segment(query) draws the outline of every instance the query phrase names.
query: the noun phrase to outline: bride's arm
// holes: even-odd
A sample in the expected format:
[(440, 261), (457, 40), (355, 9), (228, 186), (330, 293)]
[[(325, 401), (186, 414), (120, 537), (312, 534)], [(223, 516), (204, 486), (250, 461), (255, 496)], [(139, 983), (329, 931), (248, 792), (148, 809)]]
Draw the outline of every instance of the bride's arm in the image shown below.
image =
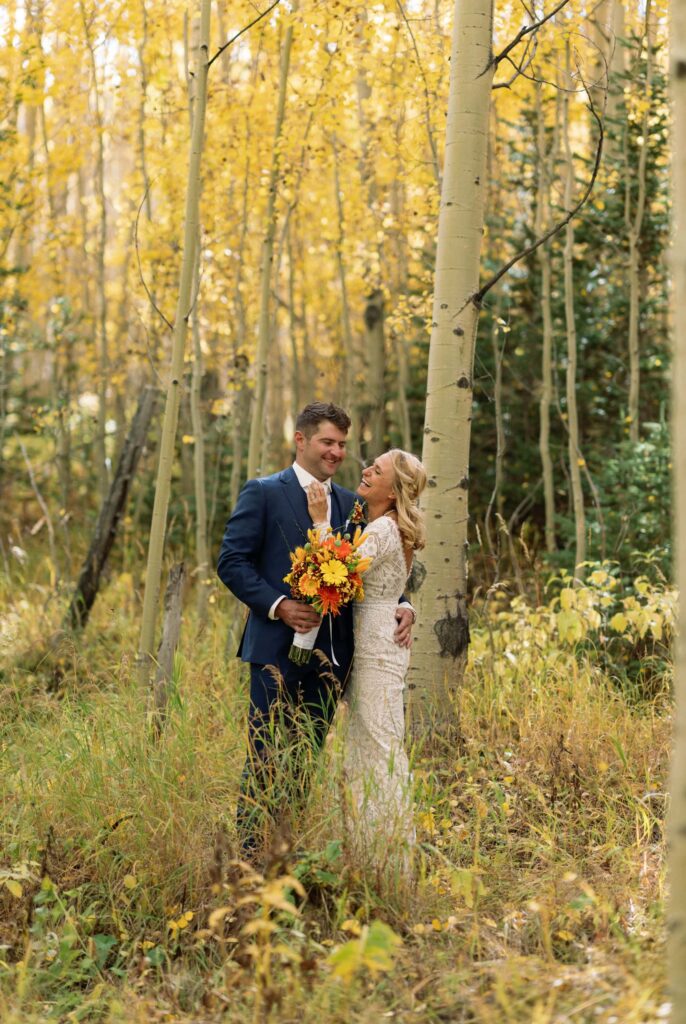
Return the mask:
[(330, 528), (328, 507), (326, 491), (321, 483), (312, 483), (306, 488), (308, 510), (312, 520), (314, 528), (320, 530), (323, 534)]

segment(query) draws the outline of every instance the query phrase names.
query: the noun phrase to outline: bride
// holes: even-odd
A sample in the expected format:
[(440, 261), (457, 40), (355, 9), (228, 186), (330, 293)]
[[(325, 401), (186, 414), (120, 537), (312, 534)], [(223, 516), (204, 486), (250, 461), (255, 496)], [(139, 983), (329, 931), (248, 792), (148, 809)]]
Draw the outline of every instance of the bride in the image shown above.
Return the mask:
[[(426, 471), (414, 455), (395, 448), (379, 456), (364, 472), (356, 493), (366, 502), (368, 513), (361, 554), (373, 560), (364, 577), (365, 600), (354, 605), (355, 654), (346, 696), (349, 708), (344, 767), (353, 799), (354, 837), (358, 846), (377, 857), (382, 850), (386, 854), (396, 842), (407, 848), (415, 841), (409, 792), (410, 779), (408, 760), (404, 748), (404, 710), (403, 695), (410, 654), (409, 648), (394, 643), (395, 615), (412, 564), (413, 552), (425, 546), (425, 526), (417, 501), (426, 484)], [(328, 528), (326, 498), (322, 485), (316, 485), (308, 492), (308, 507), (315, 527)]]

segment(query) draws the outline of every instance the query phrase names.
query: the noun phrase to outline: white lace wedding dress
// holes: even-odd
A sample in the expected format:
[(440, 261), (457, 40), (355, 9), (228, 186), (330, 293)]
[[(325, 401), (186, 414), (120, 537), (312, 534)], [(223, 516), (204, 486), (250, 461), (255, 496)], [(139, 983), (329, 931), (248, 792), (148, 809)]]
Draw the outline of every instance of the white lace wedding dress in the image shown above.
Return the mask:
[(354, 606), (355, 654), (345, 700), (349, 707), (344, 759), (345, 773), (352, 796), (353, 836), (357, 846), (372, 855), (377, 863), (380, 854), (387, 855), (401, 847), (403, 865), (407, 867), (407, 854), (414, 840), (408, 759), (404, 747), (404, 713), (403, 694), (410, 653), (408, 648), (398, 646), (392, 638), (397, 625), (395, 615), (408, 575), (401, 537), (395, 522), (389, 516), (382, 516), (367, 526), (361, 552), (374, 560), (364, 577), (365, 598)]

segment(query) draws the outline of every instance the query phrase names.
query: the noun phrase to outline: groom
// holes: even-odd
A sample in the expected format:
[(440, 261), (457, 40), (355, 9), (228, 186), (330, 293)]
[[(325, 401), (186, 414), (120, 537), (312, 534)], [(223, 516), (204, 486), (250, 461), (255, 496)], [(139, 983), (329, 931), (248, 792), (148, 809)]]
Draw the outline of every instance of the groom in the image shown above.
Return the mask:
[[(357, 495), (333, 483), (333, 477), (343, 461), (350, 418), (343, 409), (331, 403), (314, 402), (306, 406), (297, 417), (295, 428), (295, 464), (279, 473), (247, 482), (227, 523), (218, 561), (218, 575), (224, 583), (250, 610), (237, 655), (250, 664), (250, 703), (248, 723), (248, 753), (242, 778), (237, 820), (244, 855), (251, 855), (257, 848), (256, 824), (262, 804), (273, 805), (280, 795), (274, 791), (272, 777), (273, 731), (272, 716), (277, 712), (291, 719), (296, 710), (306, 718), (308, 737), (316, 750), (322, 745), (353, 658), (352, 609), (350, 605), (322, 625), (309, 663), (297, 666), (287, 658), (294, 632), (305, 633), (322, 620), (310, 605), (290, 598), (288, 585), (282, 579), (291, 569), (289, 553), (302, 544), (313, 524), (308, 511), (307, 488), (317, 481), (326, 488), (329, 519), (333, 529), (345, 527), (353, 509)], [(396, 642), (403, 646), (409, 645), (414, 612), (404, 601), (397, 610)]]

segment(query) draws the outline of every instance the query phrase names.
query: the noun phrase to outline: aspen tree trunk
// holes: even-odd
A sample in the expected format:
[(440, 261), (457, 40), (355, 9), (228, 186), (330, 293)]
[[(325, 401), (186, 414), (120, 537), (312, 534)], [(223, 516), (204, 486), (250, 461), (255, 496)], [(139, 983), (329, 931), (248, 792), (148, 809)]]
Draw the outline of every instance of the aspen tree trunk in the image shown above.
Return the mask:
[(413, 711), (416, 722), (426, 720), (446, 706), (445, 693), (459, 686), (469, 635), (466, 599), (469, 454), (473, 388), (473, 362), (479, 310), (471, 298), (478, 289), (485, 196), (489, 114), (493, 68), (491, 48), (492, 0), (456, 0), (451, 51), (449, 99), (439, 221), (422, 461), (427, 469), (428, 485), (422, 498), (428, 526), (428, 545), (418, 560), (417, 577), (420, 581), (414, 600), (418, 612), (409, 683), (414, 688)]
[(301, 374), (297, 323), (295, 277), (294, 254), (291, 223), (289, 226), (287, 240), (288, 272), (289, 331), (289, 337), (292, 366), (291, 416), (294, 424), (301, 406), (300, 378)]
[[(363, 315), (364, 329), (363, 349), (365, 356), (367, 373), (365, 384), (365, 434), (370, 438), (364, 454), (376, 456), (383, 450), (385, 431), (385, 358), (384, 299), (378, 272), (367, 266), (365, 270), (366, 284), (369, 290)], [(372, 125), (368, 111), (368, 102), (373, 94), (364, 66), (359, 66), (356, 82), (358, 105), (358, 117), (361, 141), (360, 174), (362, 185), (366, 186), (368, 206), (373, 219), (373, 231), (379, 226), (377, 217), (378, 195), (374, 164)], [(364, 37), (363, 30), (368, 21), (367, 8), (361, 7), (358, 25), (358, 40), (364, 48)]]
[(286, 95), (293, 35), (293, 23), (289, 20), (281, 50), (279, 89), (271, 167), (260, 273), (260, 307), (257, 348), (255, 363), (256, 367), (255, 397), (250, 430), (248, 457), (248, 478), (261, 475), (263, 469), (260, 464), (260, 460), (264, 426), (264, 415), (267, 384), (269, 345), (270, 341), (270, 298), (276, 219), (276, 193), (281, 160), (282, 132), (285, 113)]
[(366, 388), (369, 412), (367, 420), (369, 435), (369, 444), (366, 452), (374, 458), (384, 450), (384, 443), (386, 422), (385, 409), (385, 335), (384, 326), (385, 316), (383, 291), (376, 289), (367, 298), (364, 312), (365, 348), (369, 357), (369, 364)]
[[(539, 449), (542, 467), (545, 514), (545, 541), (546, 551), (551, 554), (556, 550), (555, 531), (555, 515), (553, 462), (550, 449), (550, 411), (553, 400), (553, 376), (552, 367), (553, 333), (551, 291), (551, 270), (550, 249), (547, 243), (537, 249), (537, 256), (541, 272), (541, 308), (543, 329), (542, 338), (541, 394), (539, 404)], [(545, 139), (545, 122), (541, 96), (542, 87), (538, 83), (536, 92), (538, 168), (538, 189), (535, 233), (538, 238), (549, 228), (550, 193), (549, 163)]]
[(622, 135), (626, 133), (626, 124), (624, 122), (620, 131), (617, 122), (620, 120), (623, 106), (623, 79), (626, 63), (626, 51), (622, 43), (625, 33), (625, 21), (623, 0), (613, 0), (612, 17), (612, 45), (610, 62), (606, 113), (606, 119), (611, 129), (606, 133), (607, 143), (607, 160), (610, 168), (620, 162), (622, 150)]
[(349, 486), (358, 480), (361, 461), (361, 425), (360, 404), (357, 394), (356, 384), (359, 373), (359, 358), (352, 329), (344, 254), (345, 236), (345, 221), (337, 142), (334, 136), (332, 143), (334, 159), (334, 185), (338, 224), (338, 238), (336, 248), (336, 255), (341, 296), (341, 318), (343, 349), (343, 385), (342, 404), (349, 413), (351, 420), (347, 446), (350, 458), (344, 464), (344, 479)]
[(639, 440), (640, 414), (639, 404), (640, 390), (640, 346), (639, 327), (640, 305), (640, 254), (639, 249), (646, 198), (646, 166), (648, 149), (649, 127), (648, 123), (651, 111), (654, 33), (652, 23), (651, 0), (646, 0), (644, 37), (646, 49), (646, 104), (642, 121), (641, 134), (644, 141), (640, 151), (637, 174), (635, 183), (628, 165), (626, 187), (628, 197), (635, 186), (638, 192), (632, 218), (627, 210), (627, 229), (629, 245), (629, 330), (628, 343), (630, 377), (628, 407), (630, 441), (636, 444)]
[(141, 684), (146, 685), (149, 677), (149, 660), (154, 650), (155, 624), (159, 601), (162, 561), (177, 427), (184, 366), (184, 352), (188, 322), (191, 311), (191, 295), (196, 256), (199, 211), (200, 175), (207, 93), (210, 17), (211, 0), (200, 0), (200, 30), (196, 101), (192, 129), (186, 196), (183, 254), (173, 335), (171, 364), (160, 445), (160, 453), (150, 534), (140, 641), (138, 656), (139, 677)]
[(106, 268), (105, 261), (107, 238), (107, 210), (105, 184), (104, 122), (92, 31), (83, 0), (79, 0), (86, 44), (92, 77), (96, 133), (96, 164), (95, 185), (98, 202), (98, 221), (96, 263), (97, 308), (96, 321), (96, 335), (99, 354), (98, 408), (96, 441), (95, 445), (99, 483), (102, 501), (106, 498), (109, 488), (109, 476), (106, 460), (107, 389), (109, 373), (109, 358), (107, 330)]
[(494, 386), (493, 392), (496, 432), (496, 445), (494, 483), (493, 489), (484, 519), (484, 528), (490, 553), (494, 560), (496, 581), (500, 576), (500, 529), (498, 529), (497, 541), (494, 546), (491, 528), (491, 524), (493, 512), (500, 513), (503, 472), (503, 463), (506, 445), (502, 405), (502, 370), (505, 345), (504, 339), (499, 345), (499, 335), (496, 316), (494, 320), (492, 335), (492, 349), (495, 369)]
[[(584, 572), (579, 567), (586, 559), (586, 535), (584, 501), (581, 473), (583, 462), (580, 452), (579, 440), (578, 410), (576, 388), (577, 362), (577, 339), (573, 290), (574, 228), (571, 220), (565, 227), (565, 242), (563, 258), (564, 270), (564, 301), (567, 344), (566, 393), (568, 422), (568, 451), (570, 479), (575, 526), (575, 576), (581, 576)], [(566, 169), (564, 204), (567, 211), (573, 206), (574, 169), (570, 138), (569, 113), (569, 94), (565, 92), (563, 98), (563, 126)], [(567, 53), (567, 84), (569, 80), (569, 47)]]
[[(403, 221), (404, 205), (403, 199), (404, 195), (401, 183), (402, 167), (400, 156), (400, 121), (396, 129), (397, 158), (397, 176), (392, 187), (391, 197), (392, 209), (396, 223), (395, 246), (395, 262), (397, 270), (394, 293), (398, 296), (407, 294), (408, 286), (407, 252), (405, 235), (400, 229), (400, 225)], [(395, 401), (396, 417), (396, 426), (401, 438), (403, 450), (412, 451), (411, 425), (407, 393), (409, 385), (409, 372), (407, 346), (403, 334), (395, 331), (392, 336), (395, 351), (397, 367), (397, 393)]]
[(686, 0), (673, 0), (671, 7), (671, 83), (673, 118), (673, 180), (674, 222), (671, 267), (673, 278), (674, 363), (672, 376), (674, 497), (675, 582), (680, 596), (675, 647), (676, 660), (674, 685), (676, 706), (670, 788), (671, 796), (668, 824), (668, 864), (670, 880), (670, 895), (668, 907), (668, 980), (672, 1007), (671, 1024), (686, 1024), (686, 854)]
[(139, 155), (144, 193), (144, 206), (147, 222), (152, 222), (152, 209), (151, 186), (147, 164), (147, 153), (145, 127), (148, 85), (148, 77), (146, 59), (146, 50), (148, 38), (148, 26), (146, 0), (141, 0), (142, 28), (142, 37), (137, 48), (140, 71), (140, 100), (138, 110), (138, 139)]
[[(204, 625), (207, 617), (207, 606), (209, 579), (209, 555), (207, 531), (207, 504), (206, 489), (204, 427), (201, 404), (201, 390), (203, 375), (203, 367), (198, 304), (196, 300), (192, 318), (193, 360), (190, 399), (191, 417), (194, 441), (193, 454), (195, 505), (197, 610), (199, 625)], [(195, 293), (197, 297), (200, 282), (199, 259), (196, 259), (196, 270)]]
[[(193, 354), (190, 396), (190, 410), (193, 441), (193, 478), (195, 502), (196, 566), (196, 588), (198, 625), (202, 627), (206, 624), (209, 577), (209, 558), (207, 534), (207, 508), (205, 458), (205, 438), (201, 402), (201, 392), (203, 376), (203, 359), (200, 330), (200, 257), (202, 233), (198, 222), (193, 294), (195, 299), (192, 316), (192, 332)], [(192, 127), (195, 114), (196, 98), (196, 88), (198, 81), (199, 63), (203, 58), (198, 36), (200, 26), (197, 17), (193, 26), (194, 36), (193, 43), (194, 73), (187, 76), (189, 108), (189, 121)], [(189, 54), (185, 63), (190, 72)]]

